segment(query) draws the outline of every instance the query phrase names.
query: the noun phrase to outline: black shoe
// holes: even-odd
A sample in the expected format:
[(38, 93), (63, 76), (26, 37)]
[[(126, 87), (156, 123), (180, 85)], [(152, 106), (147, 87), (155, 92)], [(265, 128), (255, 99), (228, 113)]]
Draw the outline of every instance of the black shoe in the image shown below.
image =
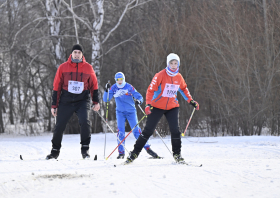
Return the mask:
[(82, 145), (81, 152), (83, 159), (88, 158), (90, 158), (89, 151), (89, 145)]
[(56, 149), (52, 149), (50, 154), (46, 156), (46, 160), (53, 159), (57, 159), (59, 155), (60, 151), (61, 150)]
[(118, 154), (120, 155), (116, 158), (119, 159), (124, 159), (125, 154)]
[(148, 154), (152, 156), (154, 158), (161, 158), (156, 154), (158, 153), (156, 153), (152, 150), (149, 148), (150, 149), (146, 150)]
[(130, 152), (129, 156), (128, 156), (126, 161), (124, 162), (127, 164), (131, 163), (137, 158), (139, 154), (137, 154), (132, 151), (133, 152)]
[(173, 156), (176, 162), (179, 163), (185, 163), (184, 158), (181, 157), (181, 154), (173, 154)]

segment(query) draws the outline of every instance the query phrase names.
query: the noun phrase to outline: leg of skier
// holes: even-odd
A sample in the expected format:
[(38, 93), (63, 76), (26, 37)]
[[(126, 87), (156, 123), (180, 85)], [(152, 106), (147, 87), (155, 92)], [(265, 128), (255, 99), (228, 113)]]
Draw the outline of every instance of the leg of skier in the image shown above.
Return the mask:
[(52, 142), (52, 148), (51, 153), (45, 158), (48, 159), (46, 160), (55, 158), (55, 159), (59, 156), (61, 145), (63, 134), (64, 131), (68, 122), (72, 115), (75, 111), (75, 107), (69, 107), (69, 105), (64, 105), (62, 102), (57, 109), (57, 114), (56, 123), (53, 135)]
[[(116, 113), (117, 117), (118, 134), (117, 135), (118, 138), (117, 143), (119, 144), (125, 137), (125, 125), (126, 115), (122, 112), (117, 111)], [(123, 159), (125, 155), (125, 150), (123, 145), (125, 145), (125, 141), (123, 141), (121, 145), (118, 148), (119, 155), (118, 155), (117, 159)]]
[[(134, 127), (137, 124), (138, 120), (136, 112), (132, 112), (127, 114), (127, 119), (130, 125), (130, 127)], [(148, 154), (152, 156), (154, 158), (160, 158), (150, 147), (150, 145), (147, 141), (145, 145), (144, 146), (144, 147)], [(141, 130), (139, 126), (137, 126), (133, 131), (134, 136), (137, 140), (140, 135), (142, 131)]]
[(83, 159), (88, 158), (90, 158), (89, 151), (89, 147), (91, 139), (91, 133), (90, 126), (91, 128), (91, 123), (89, 119), (90, 107), (90, 103), (86, 101), (81, 101), (76, 112), (77, 116), (78, 116), (80, 128), (80, 132), (81, 142), (80, 141), (81, 147), (81, 152)]
[(143, 147), (144, 147), (148, 140), (155, 130), (157, 124), (161, 118), (164, 113), (164, 110), (156, 108), (153, 108), (151, 114), (147, 116), (147, 119), (145, 127), (143, 131), (136, 141), (135, 146), (134, 144), (134, 149), (130, 154), (130, 155), (127, 159), (127, 161), (128, 163), (134, 161), (139, 155)]
[(184, 162), (184, 160), (181, 156), (181, 134), (179, 130), (178, 121), (179, 107), (177, 107), (172, 109), (171, 109), (165, 113), (165, 116), (168, 122), (171, 133), (171, 142), (172, 146), (173, 156), (176, 162)]

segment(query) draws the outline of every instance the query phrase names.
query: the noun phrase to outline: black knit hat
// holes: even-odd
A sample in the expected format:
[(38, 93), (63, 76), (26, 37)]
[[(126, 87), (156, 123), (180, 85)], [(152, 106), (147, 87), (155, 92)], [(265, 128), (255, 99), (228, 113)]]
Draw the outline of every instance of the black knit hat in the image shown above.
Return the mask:
[(82, 45), (78, 44), (75, 44), (72, 48), (72, 52), (75, 50), (81, 50), (79, 51), (83, 52), (83, 48)]

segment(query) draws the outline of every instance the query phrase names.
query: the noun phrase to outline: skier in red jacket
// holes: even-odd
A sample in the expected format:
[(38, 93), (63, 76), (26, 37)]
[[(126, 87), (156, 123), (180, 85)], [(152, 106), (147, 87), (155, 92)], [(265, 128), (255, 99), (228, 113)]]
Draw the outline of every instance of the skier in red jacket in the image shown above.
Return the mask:
[(100, 108), (98, 96), (98, 82), (94, 71), (91, 65), (87, 63), (83, 55), (83, 46), (77, 44), (72, 47), (72, 52), (68, 59), (68, 61), (60, 65), (57, 70), (53, 84), (52, 105), (51, 111), (53, 116), (57, 117), (56, 119), (56, 123), (52, 140), (52, 149), (50, 154), (46, 156), (46, 160), (59, 157), (63, 133), (68, 122), (74, 112), (77, 114), (81, 131), (81, 152), (83, 158), (89, 158), (90, 156), (88, 152), (91, 139), (91, 133), (90, 129), (91, 123), (89, 119), (89, 114), (91, 107), (90, 99), (92, 99), (92, 109), (97, 112)]
[(199, 111), (199, 104), (193, 100), (190, 94), (185, 81), (182, 76), (179, 72), (180, 58), (177, 54), (172, 53), (167, 56), (167, 67), (155, 75), (152, 81), (147, 90), (146, 97), (146, 104), (145, 113), (148, 115), (145, 127), (142, 133), (137, 140), (134, 146), (134, 150), (130, 154), (125, 163), (130, 163), (136, 159), (139, 155), (142, 149), (150, 137), (153, 133), (155, 129), (157, 124), (164, 114), (168, 122), (171, 133), (171, 140), (173, 155), (174, 159), (178, 162), (184, 162), (184, 160), (181, 156), (181, 132), (179, 131), (178, 122), (179, 104), (177, 98), (178, 90), (186, 101)]

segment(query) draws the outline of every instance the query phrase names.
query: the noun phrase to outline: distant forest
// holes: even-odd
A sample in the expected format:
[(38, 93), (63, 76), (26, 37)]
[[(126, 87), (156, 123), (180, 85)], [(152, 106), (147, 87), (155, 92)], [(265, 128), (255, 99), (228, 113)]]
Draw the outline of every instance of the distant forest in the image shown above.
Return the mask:
[[(23, 128), (26, 135), (37, 134), (41, 131), (52, 131), (55, 121), (50, 112), (51, 106), (52, 84), (58, 66), (69, 58), (73, 44), (80, 43), (85, 49), (84, 57), (93, 67), (98, 77), (101, 106), (101, 114), (105, 117), (106, 105), (102, 100), (105, 85), (109, 80), (114, 83), (114, 74), (120, 71), (125, 74), (126, 82), (132, 84), (145, 99), (147, 88), (155, 74), (166, 67), (166, 56), (172, 52), (178, 54), (181, 60), (180, 72), (185, 79), (192, 97), (200, 104), (200, 110), (195, 112), (187, 132), (187, 136), (260, 135), (280, 135), (280, 27), (280, 0), (274, 0), (83, 0), (0, 0), (0, 114), (0, 133), (18, 133)], [(180, 106), (179, 123), (181, 132), (184, 131), (193, 108), (177, 93)], [(92, 134), (108, 130), (98, 115), (92, 111)], [(79, 126), (77, 116), (73, 115), (65, 131), (67, 134), (79, 133)], [(109, 123), (116, 129), (115, 103), (113, 99), (109, 106)], [(163, 136), (171, 134), (164, 116), (156, 128)], [(137, 106), (139, 120), (144, 116)], [(145, 120), (139, 126), (144, 128)], [(131, 131), (128, 124), (126, 131)]]

